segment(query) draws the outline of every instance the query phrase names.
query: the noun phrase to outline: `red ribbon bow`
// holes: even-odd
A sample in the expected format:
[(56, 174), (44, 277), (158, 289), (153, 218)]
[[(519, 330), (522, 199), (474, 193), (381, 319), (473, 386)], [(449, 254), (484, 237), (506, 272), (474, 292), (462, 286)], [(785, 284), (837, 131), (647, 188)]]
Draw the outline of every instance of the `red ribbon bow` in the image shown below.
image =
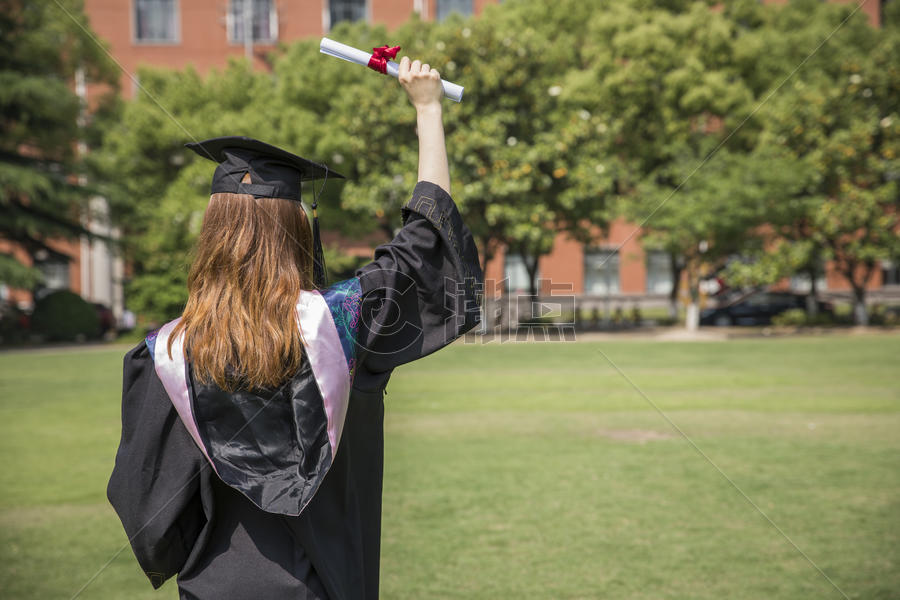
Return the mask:
[(389, 59), (394, 59), (401, 48), (399, 46), (391, 47), (385, 45), (385, 46), (373, 48), (373, 53), (368, 63), (368, 67), (383, 74), (387, 74), (387, 63)]

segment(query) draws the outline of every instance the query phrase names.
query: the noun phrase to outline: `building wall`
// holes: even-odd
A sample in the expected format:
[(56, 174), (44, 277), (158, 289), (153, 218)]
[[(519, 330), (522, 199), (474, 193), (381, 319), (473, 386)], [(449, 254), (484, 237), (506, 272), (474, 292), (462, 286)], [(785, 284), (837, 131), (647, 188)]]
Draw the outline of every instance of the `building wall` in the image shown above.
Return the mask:
[(369, 0), (369, 10), (372, 22), (378, 24), (384, 25), (391, 29), (398, 27), (408, 20), (414, 12), (423, 12), (419, 7), (424, 4), (422, 0)]
[[(85, 0), (85, 11), (95, 32), (109, 44), (111, 52), (125, 72), (134, 74), (141, 65), (153, 65), (179, 69), (192, 66), (201, 73), (207, 73), (212, 68), (225, 66), (229, 57), (241, 57), (245, 54), (244, 44), (229, 42), (227, 28), (228, 0), (177, 0), (178, 41), (173, 43), (161, 42), (140, 42), (136, 40), (134, 18), (134, 0)], [(275, 0), (279, 40), (286, 41), (317, 36), (322, 34), (326, 0), (305, 0), (301, 1)], [(264, 55), (275, 47), (271, 44), (254, 45), (255, 66), (265, 68)], [(134, 85), (127, 74), (122, 73), (121, 89), (126, 98), (134, 95)]]

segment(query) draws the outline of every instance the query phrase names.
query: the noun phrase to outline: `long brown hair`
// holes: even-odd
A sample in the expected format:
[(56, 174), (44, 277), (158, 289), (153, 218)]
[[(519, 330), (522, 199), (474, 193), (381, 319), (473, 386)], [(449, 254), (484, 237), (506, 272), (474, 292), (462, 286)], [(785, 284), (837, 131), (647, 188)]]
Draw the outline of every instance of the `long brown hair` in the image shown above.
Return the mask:
[(296, 319), (296, 304), (301, 290), (312, 288), (312, 241), (308, 220), (299, 202), (272, 198), (255, 199), (251, 194), (216, 193), (210, 197), (188, 279), (189, 297), (181, 319), (168, 339), (170, 357), (172, 342), (181, 331), (185, 332), (184, 346), (189, 354), (195, 377), (202, 383), (214, 383), (226, 390), (276, 386), (300, 368), (303, 352)]

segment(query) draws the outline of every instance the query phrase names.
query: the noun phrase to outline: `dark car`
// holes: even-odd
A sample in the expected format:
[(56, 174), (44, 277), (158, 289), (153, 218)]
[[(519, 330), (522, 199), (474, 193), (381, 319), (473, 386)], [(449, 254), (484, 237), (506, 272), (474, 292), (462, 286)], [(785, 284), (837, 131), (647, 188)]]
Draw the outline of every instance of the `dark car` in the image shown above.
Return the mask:
[(104, 336), (107, 332), (114, 331), (116, 326), (116, 320), (114, 314), (110, 308), (100, 303), (92, 303), (95, 309), (98, 317), (99, 331), (100, 336)]
[[(721, 301), (719, 306), (701, 311), (700, 325), (730, 326), (735, 325), (764, 325), (771, 324), (772, 317), (792, 309), (806, 310), (807, 295), (788, 292), (756, 291), (737, 295)], [(819, 314), (833, 314), (833, 306), (828, 302), (817, 301)]]

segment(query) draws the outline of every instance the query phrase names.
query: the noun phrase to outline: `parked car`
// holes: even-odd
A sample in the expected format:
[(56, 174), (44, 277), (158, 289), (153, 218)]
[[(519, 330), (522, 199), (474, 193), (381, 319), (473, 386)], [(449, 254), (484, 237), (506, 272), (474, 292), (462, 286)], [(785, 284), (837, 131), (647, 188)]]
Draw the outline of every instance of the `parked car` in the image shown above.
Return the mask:
[[(788, 292), (776, 292), (759, 290), (753, 292), (735, 295), (721, 301), (718, 307), (702, 310), (699, 324), (719, 326), (766, 325), (772, 323), (772, 317), (792, 309), (806, 309), (807, 295)], [(830, 302), (817, 301), (818, 311), (822, 314), (828, 314), (833, 315), (833, 306)]]
[(21, 310), (14, 305), (6, 302), (0, 301), (0, 345), (21, 343), (27, 339), (30, 327), (30, 316), (25, 312)]
[(99, 332), (100, 336), (104, 336), (107, 332), (114, 331), (116, 327), (116, 322), (114, 314), (110, 308), (100, 303), (92, 303), (95, 309), (97, 314), (99, 326)]

